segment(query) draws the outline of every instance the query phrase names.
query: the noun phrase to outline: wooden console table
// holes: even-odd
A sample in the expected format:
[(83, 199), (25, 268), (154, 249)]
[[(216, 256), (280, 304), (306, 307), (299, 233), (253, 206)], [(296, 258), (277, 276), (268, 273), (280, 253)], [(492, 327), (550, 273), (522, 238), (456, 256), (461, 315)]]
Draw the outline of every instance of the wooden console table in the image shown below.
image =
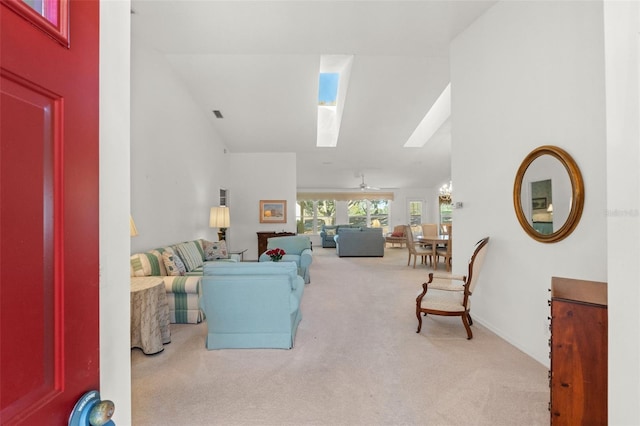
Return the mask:
[(267, 240), (273, 237), (288, 236), (292, 236), (296, 235), (295, 233), (285, 232), (257, 232), (258, 242), (258, 252), (257, 257), (258, 257), (267, 250)]

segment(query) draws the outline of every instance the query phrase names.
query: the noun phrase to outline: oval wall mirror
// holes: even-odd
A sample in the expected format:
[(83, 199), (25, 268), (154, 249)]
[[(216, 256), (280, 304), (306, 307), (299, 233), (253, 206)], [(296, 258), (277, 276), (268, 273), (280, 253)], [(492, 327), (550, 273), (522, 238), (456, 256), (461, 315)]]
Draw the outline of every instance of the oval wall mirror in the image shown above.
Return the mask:
[(546, 145), (537, 148), (527, 155), (518, 169), (515, 180), (513, 194), (513, 202), (517, 218), (525, 232), (535, 240), (546, 243), (558, 242), (570, 235), (577, 225), (580, 219), (584, 204), (584, 186), (580, 170), (571, 156), (565, 151), (558, 147)]

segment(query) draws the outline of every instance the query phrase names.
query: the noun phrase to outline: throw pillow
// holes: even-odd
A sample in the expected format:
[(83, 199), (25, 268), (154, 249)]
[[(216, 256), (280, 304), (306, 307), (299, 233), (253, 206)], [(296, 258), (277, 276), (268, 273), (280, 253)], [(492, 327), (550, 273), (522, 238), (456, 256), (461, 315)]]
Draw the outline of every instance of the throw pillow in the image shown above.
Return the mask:
[(174, 246), (175, 252), (180, 258), (183, 262), (186, 268), (186, 271), (192, 271), (198, 268), (203, 265), (203, 253), (200, 251), (199, 244), (194, 241), (189, 241), (178, 244)]
[(203, 240), (203, 245), (205, 260), (209, 261), (214, 260), (221, 259), (225, 259), (229, 258), (229, 254), (227, 250), (226, 244), (225, 240), (214, 242)]
[(180, 257), (169, 251), (165, 251), (163, 254), (163, 260), (167, 271), (167, 275), (172, 276), (182, 276), (186, 274), (186, 269)]
[(404, 237), (404, 233), (402, 232), (392, 232), (391, 236), (396, 237)]
[(329, 236), (334, 236), (336, 234), (335, 229), (328, 229), (326, 230), (325, 231), (326, 235)]
[(136, 276), (140, 277), (147, 276), (161, 276), (166, 275), (162, 254), (157, 250), (152, 250), (142, 253), (136, 253), (130, 257), (131, 272), (131, 276)]

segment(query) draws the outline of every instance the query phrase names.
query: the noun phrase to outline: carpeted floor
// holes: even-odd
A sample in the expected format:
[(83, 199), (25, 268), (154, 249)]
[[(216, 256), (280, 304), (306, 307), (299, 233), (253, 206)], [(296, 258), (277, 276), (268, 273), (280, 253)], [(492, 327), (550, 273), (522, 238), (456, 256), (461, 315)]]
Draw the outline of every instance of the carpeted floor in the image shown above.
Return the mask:
[(407, 267), (407, 249), (387, 248), (384, 258), (337, 258), (334, 249), (314, 248), (314, 261), (311, 267), (311, 283), (306, 286), (302, 304), (303, 314), (293, 349), (231, 350), (209, 351), (205, 349), (206, 325), (171, 324), (172, 341), (159, 355), (145, 356), (139, 349), (132, 350), (133, 425), (510, 425), (548, 425), (549, 391), (546, 368), (477, 323), (473, 325), (474, 338), (468, 341), (460, 318), (429, 317), (424, 320), (421, 334), (416, 334), (415, 299), (430, 269), (423, 265)]

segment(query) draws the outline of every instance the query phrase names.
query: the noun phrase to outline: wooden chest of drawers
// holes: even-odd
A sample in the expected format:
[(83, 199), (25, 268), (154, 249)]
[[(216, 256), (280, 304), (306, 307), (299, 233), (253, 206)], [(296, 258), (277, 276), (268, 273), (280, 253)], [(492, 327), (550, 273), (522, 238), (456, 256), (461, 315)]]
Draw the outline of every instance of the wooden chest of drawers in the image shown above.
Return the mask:
[(551, 360), (550, 383), (551, 393), (550, 412), (552, 425), (607, 425), (607, 396), (608, 341), (607, 288), (606, 283), (553, 277), (551, 292)]

